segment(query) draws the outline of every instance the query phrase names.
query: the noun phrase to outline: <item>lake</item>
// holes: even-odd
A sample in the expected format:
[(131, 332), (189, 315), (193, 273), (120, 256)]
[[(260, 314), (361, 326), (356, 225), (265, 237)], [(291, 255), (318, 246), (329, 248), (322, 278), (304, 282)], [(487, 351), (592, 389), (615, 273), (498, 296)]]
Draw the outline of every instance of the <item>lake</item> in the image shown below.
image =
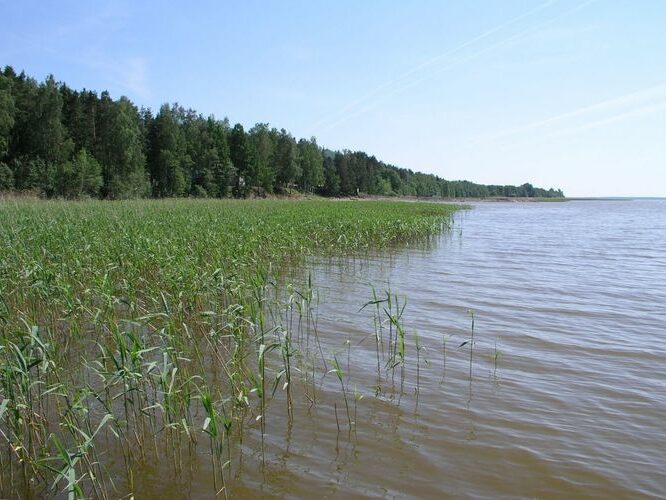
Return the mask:
[[(349, 385), (365, 396), (357, 404), (356, 430), (337, 432), (335, 418), (324, 401), (337, 399), (338, 420), (345, 419), (338, 381), (330, 373), (322, 386), (319, 405), (308, 411), (297, 409), (291, 428), (278, 419), (269, 422), (270, 457), (262, 473), (253, 465), (238, 472), (236, 491), (284, 495), (341, 497), (353, 494), (373, 496), (563, 496), (614, 497), (661, 496), (666, 492), (666, 244), (666, 201), (631, 201), (574, 201), (566, 203), (482, 203), (457, 215), (453, 228), (432, 245), (369, 258), (313, 262), (314, 281), (320, 293), (319, 328), (325, 352), (337, 352), (344, 372), (350, 354)], [(414, 346), (409, 353), (402, 397), (385, 393), (375, 398), (376, 354), (371, 307), (358, 311), (372, 297), (371, 284), (379, 294), (389, 288), (407, 301), (404, 316), (408, 336), (417, 330), (422, 348), (418, 397), (415, 388)], [(470, 337), (471, 316), (468, 310), (474, 310), (475, 334), (471, 381), (468, 345), (457, 347)], [(245, 444), (250, 456), (256, 441)]]
[[(231, 496), (366, 497), (664, 497), (666, 485), (666, 200), (623, 200), (556, 203), (482, 203), (456, 214), (452, 228), (432, 241), (368, 257), (311, 260), (309, 266), (319, 298), (315, 313), (317, 335), (298, 345), (300, 383), (293, 383), (293, 420), (288, 419), (285, 393), (279, 386), (267, 410), (264, 459), (258, 424), (247, 431), (227, 482)], [(209, 497), (209, 463), (204, 456), (192, 461), (190, 474), (167, 482), (163, 472), (146, 470), (137, 491), (150, 491), (154, 495)], [(398, 323), (404, 325), (404, 364), (394, 350), (395, 368), (390, 369), (391, 334), (396, 347), (400, 342), (386, 314), (387, 302), (362, 306), (373, 299), (372, 287), (380, 300), (391, 290), (393, 311), (404, 311)], [(474, 322), (474, 345), (470, 355), (472, 318)]]

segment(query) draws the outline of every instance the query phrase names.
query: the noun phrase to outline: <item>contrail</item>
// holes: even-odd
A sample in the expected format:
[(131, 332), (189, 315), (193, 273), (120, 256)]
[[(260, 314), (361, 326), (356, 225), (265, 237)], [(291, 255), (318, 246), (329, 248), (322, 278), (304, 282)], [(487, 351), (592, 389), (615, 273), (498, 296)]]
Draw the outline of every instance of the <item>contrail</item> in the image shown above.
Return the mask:
[[(489, 137), (489, 139), (513, 135), (518, 132), (538, 128), (570, 118), (575, 118), (597, 112), (603, 112), (631, 104), (645, 104), (639, 107), (626, 110), (616, 109), (615, 114), (577, 125), (566, 127), (543, 134), (535, 139), (524, 139), (501, 144), (502, 150), (514, 150), (522, 147), (526, 144), (541, 140), (564, 137), (650, 114), (666, 109), (666, 83), (637, 91), (581, 108), (511, 130), (507, 133)], [(640, 102), (649, 97), (659, 99), (646, 104)], [(482, 138), (480, 138), (470, 144), (477, 144), (481, 142)]]
[(573, 134), (605, 126), (611, 124), (621, 122), (633, 118), (647, 115), (666, 108), (666, 99), (661, 101), (638, 108), (627, 111), (602, 119), (578, 126), (554, 132), (548, 135), (547, 137), (559, 137)]
[(475, 142), (488, 139), (493, 140), (509, 136), (549, 125), (553, 123), (568, 119), (587, 115), (592, 113), (599, 112), (647, 100), (647, 99), (662, 98), (666, 96), (666, 84), (658, 85), (641, 89), (619, 96), (589, 105), (570, 111), (529, 123), (493, 134), (479, 137)]
[(432, 65), (445, 58), (450, 56), (475, 43), (486, 38), (499, 31), (556, 3), (557, 0), (549, 0), (532, 9), (508, 20), (448, 50), (417, 65), (393, 79), (387, 81), (355, 100), (349, 103), (333, 114), (320, 120), (314, 124), (315, 130), (328, 122), (338, 122), (337, 118), (378, 94), (383, 90), (394, 85), (402, 80), (419, 71)]
[[(572, 14), (598, 0), (586, 0), (580, 4), (535, 26), (526, 29), (479, 50), (476, 52), (467, 56), (453, 61), (448, 65), (438, 69), (437, 73), (449, 70), (457, 64), (468, 61), (493, 50), (506, 46), (540, 31), (546, 26), (552, 24), (562, 18)], [(432, 74), (423, 76), (396, 90), (395, 93), (420, 83), (427, 79), (432, 77)]]
[[(488, 52), (508, 45), (539, 31), (545, 27), (592, 4), (599, 0), (587, 0), (570, 9), (543, 22), (519, 32), (481, 49), (467, 56), (453, 60), (447, 65), (438, 69), (437, 73), (449, 70), (458, 64), (468, 61)], [(381, 87), (386, 88), (405, 79), (405, 77), (415, 73), (421, 69), (425, 68), (471, 44), (517, 21), (549, 6), (555, 2), (547, 2), (488, 31), (460, 45), (441, 55), (427, 61)], [(329, 130), (349, 119), (371, 110), (374, 107), (370, 104), (352, 112), (343, 115), (329, 123), (322, 131)], [(379, 97), (386, 98), (401, 92), (432, 77), (431, 73), (394, 88)], [(373, 92), (366, 97), (372, 97), (379, 92)], [(363, 100), (357, 100), (357, 104)]]

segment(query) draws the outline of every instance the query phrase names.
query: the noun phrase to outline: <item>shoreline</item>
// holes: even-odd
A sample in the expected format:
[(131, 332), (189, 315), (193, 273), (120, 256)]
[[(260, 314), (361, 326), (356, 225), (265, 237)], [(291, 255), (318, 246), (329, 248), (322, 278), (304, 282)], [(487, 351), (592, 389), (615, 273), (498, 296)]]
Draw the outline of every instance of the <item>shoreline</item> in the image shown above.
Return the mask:
[[(243, 198), (226, 197), (222, 198), (205, 197), (199, 198), (190, 196), (184, 197), (152, 198), (154, 197), (129, 198), (135, 200), (171, 200), (175, 199), (228, 200), (289, 200), (298, 201), (315, 199), (337, 201), (388, 201), (421, 202), (458, 204), (492, 202), (519, 203), (550, 202), (562, 202), (574, 200), (597, 200), (605, 198), (555, 198), (499, 197), (478, 198), (474, 197), (465, 198), (459, 197), (452, 198), (408, 196), (388, 196), (361, 194), (357, 196), (337, 196), (331, 197), (314, 194), (299, 193), (279, 194), (272, 193), (264, 196), (250, 196)], [(0, 191), (0, 201), (16, 200), (39, 201), (88, 201), (92, 200), (101, 201), (122, 201), (118, 200), (91, 198), (87, 197), (75, 198), (51, 197), (53, 198), (39, 196), (33, 192), (7, 191)]]
[(494, 202), (507, 203), (530, 203), (545, 202), (549, 203), (556, 202), (563, 202), (570, 201), (572, 198), (546, 198), (534, 197), (530, 198), (526, 197), (493, 197), (481, 198), (471, 197), (465, 198), (457, 197), (453, 198), (433, 197), (403, 196), (383, 196), (363, 195), (359, 197), (339, 198), (342, 199), (376, 200), (387, 201), (424, 202), (450, 204), (488, 203)]

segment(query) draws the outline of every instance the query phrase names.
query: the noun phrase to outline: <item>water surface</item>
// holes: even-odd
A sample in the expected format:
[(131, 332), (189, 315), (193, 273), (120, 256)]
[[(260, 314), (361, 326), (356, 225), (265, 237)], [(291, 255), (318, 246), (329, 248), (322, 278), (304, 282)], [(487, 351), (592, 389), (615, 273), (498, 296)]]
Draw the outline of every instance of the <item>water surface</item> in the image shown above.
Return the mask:
[[(330, 371), (334, 356), (342, 367), (353, 425), (351, 432), (339, 379), (320, 365), (313, 381), (303, 373), (295, 387), (294, 422), (288, 422), (284, 392), (278, 389), (267, 410), (265, 463), (262, 467), (259, 426), (250, 427), (227, 485), (233, 497), (274, 496), (344, 498), (351, 496), (384, 497), (664, 497), (666, 488), (666, 201), (582, 201), (563, 203), (484, 203), (456, 215), (454, 227), (434, 242), (365, 258), (312, 260), (310, 267), (320, 295), (317, 328), (321, 344), (300, 345), (300, 357), (315, 359), (321, 352)], [(393, 377), (385, 371), (385, 356), (380, 363), (381, 380), (377, 381), (377, 347), (372, 307), (361, 308), (372, 296), (371, 286), (381, 295), (389, 289), (407, 302), (404, 315), (407, 346), (403, 380), (399, 366)], [(209, 497), (210, 485), (198, 479), (209, 476), (207, 457), (198, 457), (190, 476), (165, 482), (158, 469), (145, 485), (156, 494)], [(470, 310), (474, 312), (476, 341), (471, 365), (468, 339), (472, 330)], [(417, 360), (414, 331), (419, 335), (421, 349)]]
[[(337, 432), (335, 419), (324, 401), (337, 400), (338, 415), (342, 418), (340, 391), (332, 374), (322, 388), (324, 403), (307, 412), (297, 412), (293, 426), (287, 431), (282, 420), (272, 421), (273, 449), (267, 476), (244, 469), (238, 478), (244, 490), (288, 495), (342, 497), (352, 493), (371, 496), (567, 496), (612, 497), (664, 496), (666, 485), (666, 201), (583, 201), (565, 203), (481, 204), (456, 216), (455, 227), (431, 247), (366, 259), (314, 262), (315, 282), (320, 291), (319, 328), (327, 352), (337, 352), (345, 370), (346, 340), (352, 342), (350, 383), (365, 395), (358, 403), (355, 433)], [(408, 333), (416, 328), (423, 346), (418, 397), (415, 392), (413, 344), (408, 359), (402, 398), (385, 389), (383, 397), (375, 398), (376, 350), (370, 310), (357, 311), (371, 296), (370, 283), (380, 292), (389, 288), (408, 300), (405, 315)], [(476, 342), (470, 383), (468, 346), (457, 347), (470, 336), (470, 308), (475, 312)], [(449, 335), (445, 371), (442, 338)]]

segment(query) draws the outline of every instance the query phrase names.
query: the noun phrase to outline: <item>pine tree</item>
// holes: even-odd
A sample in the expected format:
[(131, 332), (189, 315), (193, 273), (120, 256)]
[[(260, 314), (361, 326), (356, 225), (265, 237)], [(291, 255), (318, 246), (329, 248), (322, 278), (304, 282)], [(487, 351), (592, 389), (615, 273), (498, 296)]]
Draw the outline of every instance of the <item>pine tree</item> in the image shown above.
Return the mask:
[(312, 192), (317, 188), (321, 187), (324, 183), (323, 160), (322, 153), (316, 142), (314, 137), (309, 140), (301, 139), (298, 143), (298, 156), (301, 173), (301, 177), (298, 182), (304, 192)]
[(13, 81), (9, 78), (0, 73), (0, 163), (4, 160), (9, 151), (9, 145), (11, 132), (15, 122), (14, 118), (16, 111), (14, 100), (11, 90)]
[(251, 143), (241, 124), (236, 124), (231, 131), (229, 140), (230, 158), (236, 174), (234, 193), (235, 196), (245, 196), (249, 191), (251, 186), (255, 185), (256, 179), (256, 173), (253, 148)]
[(266, 192), (273, 192), (275, 184), (276, 175), (275, 160), (277, 137), (277, 131), (269, 128), (268, 124), (264, 123), (258, 123), (249, 131), (249, 135), (253, 143), (255, 155), (254, 156), (255, 167), (257, 174), (257, 184), (263, 188)]
[(116, 102), (112, 101), (106, 92), (102, 94), (97, 130), (97, 141), (96, 156), (102, 165), (103, 177), (103, 184), (102, 193), (106, 198), (117, 199), (143, 197), (148, 193), (148, 184), (145, 166), (144, 142), (138, 110), (126, 97), (122, 97)]
[(295, 182), (299, 179), (301, 174), (300, 167), (298, 160), (298, 148), (294, 138), (282, 128), (278, 137), (275, 156), (275, 160), (277, 172), (277, 181), (281, 186), (286, 187)]
[(184, 144), (182, 132), (174, 116), (173, 110), (168, 104), (164, 104), (152, 124), (149, 143), (149, 164), (153, 195), (158, 197), (182, 196), (187, 194), (187, 178), (183, 170)]

